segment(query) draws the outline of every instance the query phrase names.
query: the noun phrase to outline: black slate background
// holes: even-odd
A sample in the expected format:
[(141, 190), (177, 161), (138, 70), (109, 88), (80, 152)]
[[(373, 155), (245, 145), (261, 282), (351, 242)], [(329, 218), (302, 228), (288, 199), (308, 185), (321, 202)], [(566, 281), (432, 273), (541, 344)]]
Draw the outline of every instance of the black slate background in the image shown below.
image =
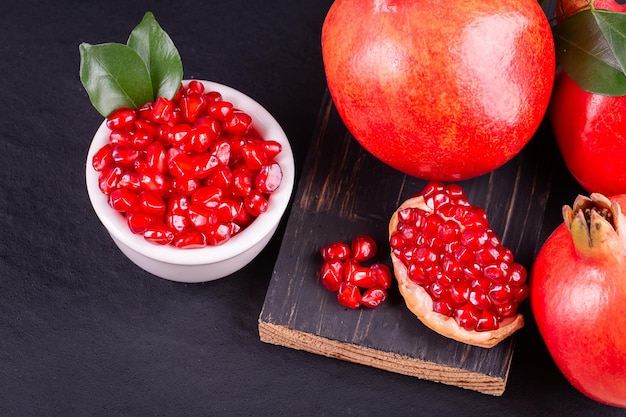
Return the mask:
[[(626, 411), (597, 404), (573, 390), (553, 365), (531, 322), (520, 334), (505, 396), (498, 398), (263, 343), (258, 338), (257, 323), (281, 241), (280, 233), (253, 263), (232, 277), (204, 284), (186, 285), (158, 279), (134, 266), (119, 252), (93, 213), (84, 187), (84, 164), (90, 140), (101, 121), (78, 80), (79, 43), (123, 42), (148, 9), (176, 43), (182, 57), (186, 78), (203, 78), (230, 85), (247, 93), (269, 109), (284, 127), (301, 168), (326, 88), (319, 46), (319, 31), (331, 1), (248, 1), (75, 1), (41, 2), (26, 0), (0, 4), (0, 399), (0, 416), (383, 416), (392, 415), (445, 416), (626, 416)], [(579, 189), (562, 168), (553, 180), (557, 186), (548, 204), (556, 215), (546, 218), (546, 232), (558, 223), (559, 206), (570, 201)]]

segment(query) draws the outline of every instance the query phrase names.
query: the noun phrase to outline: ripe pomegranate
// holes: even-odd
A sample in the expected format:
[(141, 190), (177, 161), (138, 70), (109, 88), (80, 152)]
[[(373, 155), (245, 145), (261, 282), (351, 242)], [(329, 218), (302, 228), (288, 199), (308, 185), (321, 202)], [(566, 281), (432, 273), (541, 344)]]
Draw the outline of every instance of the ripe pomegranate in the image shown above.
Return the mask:
[(336, 0), (328, 11), (321, 33), (322, 52), (328, 87), (339, 114), (351, 133), (366, 150), (385, 163), (407, 174), (424, 179), (451, 181), (482, 175), (500, 166), (517, 154), (534, 134), (546, 111), (554, 80), (555, 54), (550, 26), (537, 0), (480, 1), (476, 0), (429, 1), (393, 0)]
[(589, 197), (577, 196), (572, 208), (565, 206), (563, 210), (564, 223), (557, 228), (543, 245), (535, 261), (531, 275), (531, 306), (540, 332), (550, 353), (558, 367), (573, 386), (589, 397), (600, 402), (619, 407), (626, 407), (626, 317), (622, 312), (626, 302), (626, 219), (621, 210), (626, 207), (626, 195), (622, 194), (609, 199), (601, 194), (593, 193)]
[(486, 212), (480, 208), (470, 205), (464, 192), (459, 185), (430, 182), (421, 193), (407, 200), (394, 212), (389, 225), (391, 256), (400, 291), (408, 307), (426, 326), (443, 335), (458, 341), (482, 347), (492, 347), (523, 326), (523, 316), (516, 311), (518, 306), (528, 295), (529, 289), (526, 283), (526, 272), (523, 266), (514, 262), (512, 252), (501, 244), (500, 240), (489, 226)]
[(564, 71), (558, 75), (548, 113), (554, 135), (567, 168), (578, 182), (589, 192), (598, 192), (608, 196), (626, 193), (626, 171), (623, 164), (626, 159), (626, 96), (608, 96), (585, 91), (574, 82)]

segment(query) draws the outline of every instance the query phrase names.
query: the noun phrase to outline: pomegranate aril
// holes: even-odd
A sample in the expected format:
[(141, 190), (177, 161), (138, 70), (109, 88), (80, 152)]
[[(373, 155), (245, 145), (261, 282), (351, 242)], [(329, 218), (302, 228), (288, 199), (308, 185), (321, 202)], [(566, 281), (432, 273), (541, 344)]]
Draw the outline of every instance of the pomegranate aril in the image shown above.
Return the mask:
[(170, 126), (168, 134), (168, 139), (172, 145), (180, 148), (184, 150), (185, 143), (191, 139), (191, 133), (192, 129), (190, 125), (181, 123)]
[(352, 309), (356, 309), (360, 307), (361, 303), (361, 294), (359, 288), (355, 285), (345, 281), (340, 284), (337, 294), (337, 299), (340, 304), (348, 308)]
[(227, 241), (233, 234), (233, 230), (229, 224), (223, 223), (219, 223), (213, 227), (206, 229), (202, 229), (206, 237), (208, 245), (216, 246), (221, 244)]
[(261, 142), (261, 146), (266, 157), (266, 158), (270, 159), (274, 159), (282, 150), (282, 145), (278, 142), (271, 140), (266, 140)]
[(166, 214), (165, 219), (166, 224), (170, 229), (176, 233), (179, 233), (186, 229), (190, 226), (191, 222), (186, 214), (179, 214), (170, 212)]
[(124, 146), (113, 146), (112, 151), (112, 157), (114, 162), (123, 166), (129, 167), (133, 166), (135, 160), (141, 155), (139, 150)]
[(373, 287), (375, 288), (370, 288), (365, 290), (361, 297), (360, 303), (364, 306), (370, 308), (377, 308), (386, 300), (387, 296), (387, 291), (382, 288)]
[(143, 234), (146, 230), (149, 227), (157, 220), (157, 216), (147, 214), (138, 212), (130, 212), (125, 214), (125, 218), (128, 226), (130, 230), (133, 234)]
[(106, 167), (113, 163), (114, 161), (112, 154), (112, 146), (109, 142), (108, 144), (106, 144), (97, 151), (92, 158), (92, 165), (95, 170), (99, 172), (103, 171)]
[(142, 188), (146, 191), (148, 191), (163, 195), (167, 192), (170, 187), (168, 180), (164, 175), (158, 172), (152, 172), (147, 170), (141, 173), (141, 182)]
[(193, 204), (188, 208), (187, 216), (191, 225), (197, 228), (209, 227), (217, 224), (218, 222), (216, 211), (205, 207)]
[(114, 111), (107, 117), (106, 121), (106, 125), (109, 129), (114, 130), (120, 130), (125, 129), (132, 126), (137, 116), (135, 110), (130, 108), (125, 107), (121, 107)]
[(124, 213), (132, 210), (137, 200), (137, 194), (131, 190), (123, 188), (119, 188), (112, 191), (109, 196), (109, 205), (116, 211)]
[(194, 123), (203, 112), (207, 105), (203, 95), (200, 93), (193, 93), (188, 90), (187, 95), (183, 97), (180, 101), (180, 105), (182, 120), (188, 123)]
[(221, 121), (223, 121), (231, 117), (233, 113), (233, 107), (232, 103), (225, 101), (215, 101), (208, 105), (207, 113), (211, 116)]
[(461, 306), (457, 308), (455, 317), (458, 324), (462, 327), (467, 330), (475, 330), (479, 320), (480, 316), (480, 311), (474, 306), (468, 303)]
[(324, 262), (320, 270), (320, 280), (326, 289), (333, 292), (338, 292), (341, 282), (343, 282), (343, 271), (342, 273), (343, 263), (340, 261), (332, 261), (328, 262)]
[(490, 310), (483, 310), (475, 328), (478, 331), (485, 331), (494, 330), (499, 327), (499, 320), (497, 314)]
[(255, 171), (260, 169), (268, 163), (268, 159), (265, 154), (261, 146), (255, 143), (249, 142), (244, 144), (241, 148), (242, 156), (245, 163), (250, 170)]
[(195, 229), (187, 229), (175, 236), (173, 244), (178, 248), (198, 248), (205, 247), (207, 244), (206, 236), (199, 230)]
[(156, 220), (147, 227), (143, 233), (144, 238), (148, 241), (160, 245), (167, 245), (173, 242), (175, 236), (173, 231), (166, 226), (162, 221)]
[(352, 257), (356, 260), (360, 262), (365, 261), (373, 257), (376, 253), (378, 248), (376, 243), (373, 238), (364, 234), (362, 234), (355, 237), (351, 242), (351, 247)]
[(486, 293), (480, 290), (470, 290), (469, 297), (469, 302), (478, 309), (482, 311), (488, 308), (492, 305), (491, 300)]
[(231, 145), (229, 141), (225, 140), (217, 140), (211, 144), (210, 149), (211, 154), (215, 157), (224, 165), (229, 165), (231, 158)]
[(222, 189), (225, 190), (230, 188), (232, 184), (233, 178), (233, 174), (230, 168), (226, 165), (218, 165), (215, 169), (211, 171), (209, 175), (205, 180), (205, 185), (213, 185)]
[(274, 162), (268, 165), (263, 166), (255, 178), (255, 185), (256, 189), (265, 194), (269, 194), (275, 191), (279, 187), (282, 180), (283, 174), (281, 168), (279, 164)]
[(200, 126), (192, 128), (190, 139), (190, 145), (192, 149), (196, 152), (204, 152), (208, 150), (212, 142), (217, 138), (218, 134), (206, 126)]
[(392, 274), (390, 269), (387, 265), (380, 263), (375, 263), (370, 266), (375, 276), (376, 286), (380, 288), (387, 289), (391, 288), (392, 280)]
[(216, 102), (224, 100), (223, 99), (222, 94), (216, 91), (209, 91), (204, 94), (205, 98), (207, 101), (207, 103), (212, 103)]
[(151, 101), (140, 106), (136, 109), (137, 117), (136, 121), (141, 120), (150, 122), (154, 122), (153, 115), (153, 104)]
[(325, 262), (343, 261), (351, 257), (351, 253), (350, 246), (344, 242), (333, 242), (321, 248), (320, 253)]
[(241, 199), (237, 199), (225, 197), (217, 204), (216, 211), (218, 221), (225, 223), (231, 222), (235, 220), (239, 214), (240, 211), (245, 209), (243, 206), (243, 202)]
[(208, 208), (215, 209), (222, 200), (223, 198), (223, 192), (221, 188), (214, 186), (203, 186), (194, 191), (191, 196), (191, 203), (194, 205), (199, 205)]
[(371, 288), (377, 286), (377, 277), (373, 270), (368, 267), (364, 267), (357, 264), (352, 267), (344, 269), (344, 280), (353, 284), (361, 288)]
[(173, 115), (174, 111), (174, 103), (170, 100), (161, 96), (156, 99), (153, 105), (152, 112), (152, 118), (156, 123), (163, 124), (170, 122), (175, 116)]
[(433, 311), (442, 314), (446, 316), (452, 316), (454, 313), (453, 301), (447, 297), (442, 299), (436, 300), (433, 303)]
[(193, 157), (191, 162), (194, 164), (193, 171), (194, 172), (193, 177), (196, 178), (201, 179), (205, 178), (210, 175), (213, 170), (217, 168), (220, 164), (219, 159), (214, 155), (206, 153), (202, 153)]
[(166, 210), (166, 205), (162, 198), (154, 193), (142, 191), (138, 195), (135, 206), (135, 210), (143, 213), (148, 214), (159, 216), (163, 215)]
[(169, 173), (176, 178), (191, 178), (195, 176), (196, 170), (196, 166), (192, 158), (185, 153), (180, 153), (172, 158), (168, 161), (168, 165)]
[(511, 289), (509, 285), (503, 284), (497, 284), (490, 289), (488, 294), (490, 299), (493, 304), (497, 305), (501, 305), (505, 303), (510, 300), (511, 294)]
[(246, 209), (252, 216), (257, 217), (266, 211), (268, 207), (268, 200), (258, 191), (253, 189), (248, 195), (244, 197), (244, 202)]
[(131, 136), (131, 140), (130, 147), (139, 150), (143, 150), (147, 148), (149, 144), (153, 143), (153, 138), (154, 134), (148, 131), (144, 130), (135, 130)]
[(253, 188), (253, 180), (250, 171), (247, 167), (243, 166), (239, 166), (232, 170), (232, 179), (233, 191), (236, 195), (244, 197), (250, 194)]
[(147, 132), (151, 134), (153, 138), (157, 134), (158, 130), (158, 125), (149, 120), (143, 119), (136, 119), (134, 123), (135, 131), (143, 131)]
[(154, 171), (161, 173), (165, 173), (166, 165), (166, 152), (164, 147), (162, 143), (158, 142), (152, 142), (145, 150), (145, 155), (148, 167)]
[(204, 84), (200, 81), (196, 80), (190, 80), (186, 88), (186, 93), (187, 95), (194, 94), (203, 94), (205, 90)]
[(108, 195), (115, 189), (124, 172), (124, 170), (118, 165), (114, 164), (110, 164), (100, 173), (98, 181), (99, 189), (104, 193), (102, 194)]
[(223, 128), (225, 132), (232, 134), (241, 135), (245, 135), (249, 130), (252, 123), (252, 118), (247, 114), (243, 112), (239, 111), (234, 111), (231, 115), (224, 120), (223, 124)]

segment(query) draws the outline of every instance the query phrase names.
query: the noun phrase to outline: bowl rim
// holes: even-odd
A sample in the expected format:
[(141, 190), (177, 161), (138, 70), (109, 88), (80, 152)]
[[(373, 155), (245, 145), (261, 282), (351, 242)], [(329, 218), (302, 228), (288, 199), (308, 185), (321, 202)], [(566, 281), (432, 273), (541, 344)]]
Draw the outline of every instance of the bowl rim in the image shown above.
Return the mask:
[[(293, 193), (295, 178), (295, 164), (293, 152), (289, 141), (283, 129), (273, 116), (255, 100), (243, 93), (231, 87), (216, 82), (204, 80), (195, 80), (203, 83), (206, 91), (214, 90), (220, 92), (224, 100), (228, 101), (251, 116), (256, 130), (266, 139), (276, 140), (282, 145), (282, 149), (275, 159), (279, 164), (283, 173), (281, 184), (270, 196), (267, 211), (258, 216), (252, 223), (239, 233), (220, 245), (186, 249), (177, 248), (172, 245), (159, 245), (147, 242), (141, 234), (134, 234), (129, 230), (122, 214), (110, 207), (106, 195), (101, 192), (98, 186), (98, 173), (93, 167), (91, 162), (94, 154), (108, 141), (110, 130), (106, 125), (106, 119), (102, 122), (94, 135), (88, 151), (85, 170), (87, 190), (93, 208), (102, 224), (111, 235), (128, 247), (146, 257), (171, 264), (190, 265), (200, 265), (218, 262), (233, 258), (253, 248), (269, 234), (273, 234), (287, 209)], [(186, 79), (181, 82), (185, 87), (192, 79)]]

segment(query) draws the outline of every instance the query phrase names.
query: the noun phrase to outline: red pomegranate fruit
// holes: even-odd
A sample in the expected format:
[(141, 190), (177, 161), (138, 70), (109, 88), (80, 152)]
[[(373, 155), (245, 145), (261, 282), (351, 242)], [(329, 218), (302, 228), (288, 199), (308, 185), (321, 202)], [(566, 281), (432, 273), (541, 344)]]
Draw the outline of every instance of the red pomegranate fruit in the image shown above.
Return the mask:
[(517, 312), (518, 305), (528, 296), (529, 289), (526, 283), (526, 272), (523, 266), (514, 262), (512, 251), (503, 246), (489, 225), (486, 212), (479, 207), (471, 206), (462, 188), (454, 184), (445, 185), (438, 182), (430, 182), (422, 192), (404, 202), (394, 213), (389, 224), (389, 235), (392, 261), (400, 292), (408, 308), (429, 328), (449, 338), (469, 344), (488, 348), (494, 346), (523, 326), (523, 316)]
[(587, 92), (577, 85), (564, 71), (558, 76), (548, 114), (559, 149), (567, 168), (576, 180), (589, 192), (597, 192), (608, 196), (626, 193), (626, 171), (625, 167), (626, 155), (626, 96), (610, 96)]
[(537, 0), (507, 0), (492, 2), (473, 0), (432, 1), (388, 0), (336, 0), (328, 11), (321, 34), (323, 60), (329, 91), (340, 116), (355, 139), (368, 151), (386, 164), (409, 175), (430, 180), (454, 181), (482, 175), (502, 165), (518, 153), (534, 134), (546, 111), (553, 85), (555, 66), (554, 44), (549, 23)]
[(589, 197), (578, 196), (572, 207), (564, 206), (563, 211), (564, 222), (555, 230), (540, 249), (531, 273), (531, 307), (540, 332), (550, 353), (558, 367), (570, 383), (582, 393), (597, 401), (619, 407), (626, 407), (626, 316), (621, 312), (626, 304), (626, 219), (621, 210), (626, 207), (626, 194), (609, 198), (593, 192)]

